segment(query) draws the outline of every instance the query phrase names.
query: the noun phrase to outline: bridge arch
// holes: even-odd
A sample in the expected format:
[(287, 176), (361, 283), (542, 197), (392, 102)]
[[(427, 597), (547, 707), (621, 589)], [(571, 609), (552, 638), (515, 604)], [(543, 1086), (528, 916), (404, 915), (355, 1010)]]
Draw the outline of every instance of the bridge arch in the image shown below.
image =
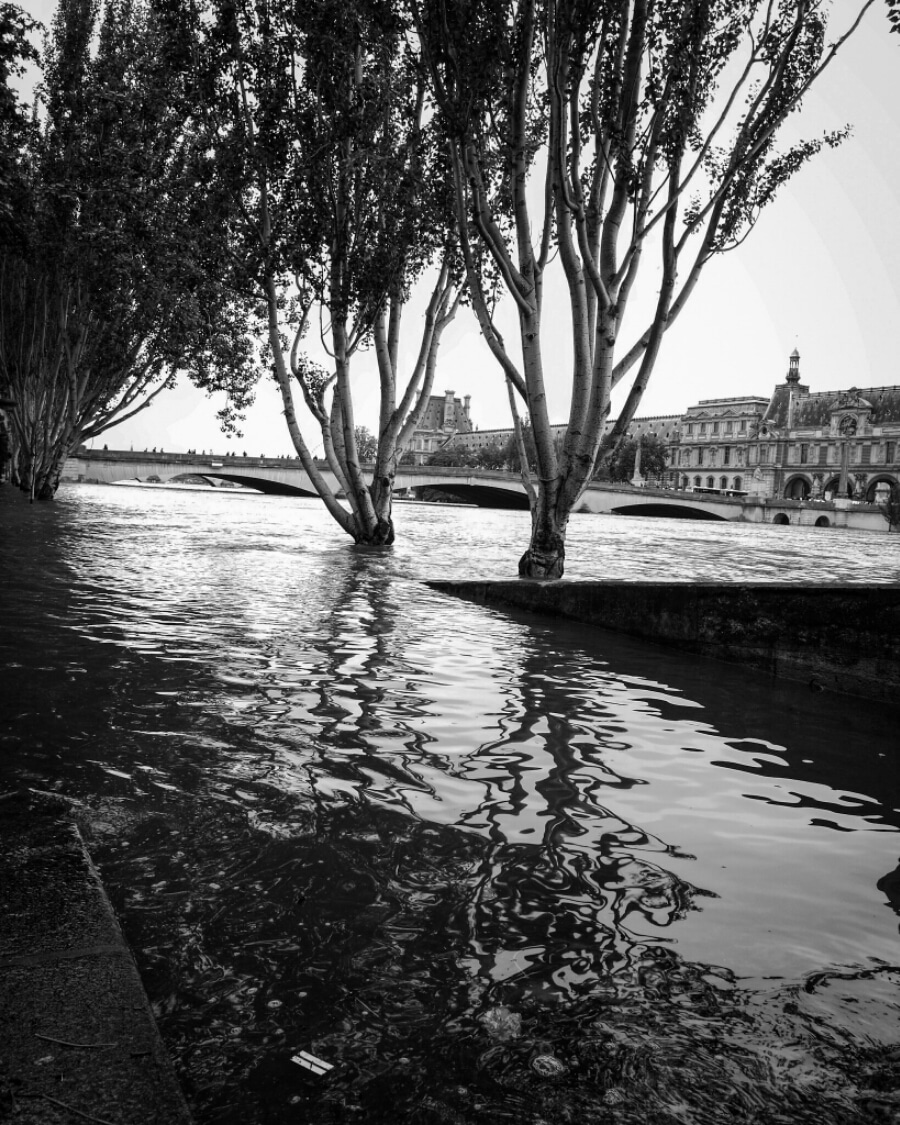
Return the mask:
[(241, 485), (268, 495), (281, 495), (308, 498), (316, 498), (317, 494), (313, 491), (291, 484), (263, 477), (257, 477), (247, 474), (233, 474), (211, 471), (186, 473), (182, 473), (168, 478), (166, 483), (171, 482), (177, 482), (187, 476), (200, 476), (208, 480), (220, 480)]
[(727, 518), (709, 509), (685, 505), (668, 504), (664, 500), (646, 501), (620, 504), (610, 509), (612, 514), (627, 516), (657, 517), (696, 520), (711, 520), (723, 522), (727, 522)]
[(775, 515), (772, 521), (773, 525), (786, 525), (790, 524), (790, 517), (785, 513), (782, 512)]
[(529, 510), (529, 501), (525, 493), (506, 488), (494, 487), (488, 484), (474, 484), (461, 481), (446, 481), (432, 485), (428, 484), (415, 486), (414, 492), (422, 498), (426, 498), (428, 493), (442, 493), (453, 497), (463, 503), (473, 504), (480, 507), (511, 510)]

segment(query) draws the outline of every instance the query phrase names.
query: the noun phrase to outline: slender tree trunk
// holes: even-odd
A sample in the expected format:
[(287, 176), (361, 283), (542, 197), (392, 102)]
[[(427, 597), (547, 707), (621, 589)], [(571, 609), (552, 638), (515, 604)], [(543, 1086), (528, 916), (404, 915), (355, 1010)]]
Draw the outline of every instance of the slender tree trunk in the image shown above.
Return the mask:
[(537, 497), (532, 503), (532, 531), (530, 544), (519, 560), (518, 570), (521, 577), (540, 579), (558, 579), (563, 575), (565, 559), (565, 537), (569, 511), (560, 505), (560, 483), (556, 450), (551, 431), (545, 393), (540, 342), (540, 313), (537, 309), (530, 313), (520, 312), (520, 325), (525, 376), (529, 392), (528, 403), (535, 443), (538, 470)]

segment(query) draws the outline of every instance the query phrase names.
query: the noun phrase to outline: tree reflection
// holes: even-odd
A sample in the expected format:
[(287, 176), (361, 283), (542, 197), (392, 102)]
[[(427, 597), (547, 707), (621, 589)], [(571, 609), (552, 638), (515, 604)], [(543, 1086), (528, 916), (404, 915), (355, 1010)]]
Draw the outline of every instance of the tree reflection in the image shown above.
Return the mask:
[[(666, 856), (686, 858), (679, 850), (620, 817), (607, 802), (615, 792), (643, 782), (615, 771), (603, 756), (603, 742), (616, 724), (613, 710), (597, 697), (589, 709), (573, 707), (569, 685), (579, 683), (583, 672), (576, 653), (536, 651), (524, 655), (516, 682), (521, 717), (501, 741), (483, 745), (476, 756), (487, 764), (499, 761), (482, 803), (465, 820), (487, 825), (491, 846), (482, 863), (469, 907), (471, 952), (481, 974), (505, 1000), (525, 996), (554, 999), (576, 996), (609, 996), (646, 976), (647, 967), (655, 964), (654, 950), (665, 940), (659, 933), (687, 913), (700, 891), (664, 866)], [(508, 839), (506, 831), (528, 807), (541, 827), (541, 839), (531, 843)], [(628, 748), (615, 729), (617, 749)]]

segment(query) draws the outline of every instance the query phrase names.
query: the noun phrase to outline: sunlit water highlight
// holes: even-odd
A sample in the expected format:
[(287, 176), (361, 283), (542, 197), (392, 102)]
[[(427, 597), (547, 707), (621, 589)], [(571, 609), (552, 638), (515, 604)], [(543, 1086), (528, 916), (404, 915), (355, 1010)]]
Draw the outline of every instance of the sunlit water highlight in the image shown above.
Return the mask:
[[(470, 605), (430, 591), (422, 578), (511, 576), (527, 533), (526, 513), (398, 504), (398, 545), (385, 552), (355, 550), (314, 501), (68, 486), (54, 505), (27, 507), (2, 497), (4, 600), (1, 788), (25, 784), (73, 798), (125, 926), (199, 1122), (551, 1120), (599, 1097), (609, 1120), (629, 1120), (628, 1083), (650, 1082), (638, 1063), (651, 1025), (669, 1037), (714, 1034), (745, 1058), (764, 1034), (787, 1048), (816, 1026), (841, 1046), (895, 1042), (899, 826), (896, 713), (645, 646), (586, 627)], [(900, 536), (581, 515), (571, 525), (567, 575), (573, 578), (899, 582)], [(773, 1080), (718, 1060), (723, 1085), (741, 1096), (722, 1121), (788, 1096)], [(315, 1081), (288, 1061), (299, 1047), (337, 1064), (327, 1082)], [(531, 1064), (545, 1056), (565, 1058), (569, 1085), (548, 1085)], [(684, 1119), (660, 1084), (653, 1094), (670, 1120), (715, 1121), (715, 1104)], [(775, 1026), (772, 990), (797, 1008), (794, 1025)], [(833, 1120), (856, 1120), (857, 1102), (836, 1088)], [(729, 1022), (739, 992), (743, 1019), (757, 1022), (742, 1038)], [(519, 1031), (500, 1034), (504, 1011)]]

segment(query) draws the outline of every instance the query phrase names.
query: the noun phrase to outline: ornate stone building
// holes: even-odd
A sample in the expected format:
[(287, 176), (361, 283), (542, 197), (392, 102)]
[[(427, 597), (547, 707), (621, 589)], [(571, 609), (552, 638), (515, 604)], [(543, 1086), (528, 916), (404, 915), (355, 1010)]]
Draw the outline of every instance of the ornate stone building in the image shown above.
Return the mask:
[(747, 491), (751, 449), (760, 418), (768, 406), (768, 399), (754, 396), (745, 396), (703, 400), (688, 409), (682, 416), (669, 450), (669, 462), (672, 472), (672, 482), (679, 488), (710, 488), (738, 492)]
[(410, 448), (415, 463), (423, 463), (434, 453), (455, 439), (472, 432), (472, 424), (470, 418), (470, 396), (466, 395), (462, 401), (456, 397), (453, 390), (447, 390), (443, 396), (431, 396), (419, 426), (414, 432)]
[[(800, 380), (800, 356), (796, 348), (790, 357), (787, 376), (770, 397), (750, 395), (702, 400), (682, 414), (636, 418), (629, 429), (633, 436), (656, 435), (667, 443), (669, 467), (664, 483), (670, 487), (711, 489), (767, 497), (794, 499), (849, 499), (873, 502), (885, 498), (893, 488), (900, 488), (900, 385), (813, 393)], [(513, 429), (473, 430), (469, 415), (469, 395), (462, 404), (449, 390), (444, 399), (432, 397), (421, 428), (416, 433), (414, 454), (419, 461), (449, 442), (477, 451), (493, 444), (505, 448)], [(565, 432), (565, 424), (552, 427), (556, 439)]]
[(759, 496), (795, 499), (837, 498), (873, 501), (883, 498), (900, 483), (900, 387), (883, 387), (812, 393), (800, 380), (800, 354), (795, 350), (790, 357), (788, 374), (769, 399), (756, 397), (704, 400), (689, 409), (682, 418), (679, 437), (670, 449), (670, 462), (677, 471), (677, 486), (728, 489)]

